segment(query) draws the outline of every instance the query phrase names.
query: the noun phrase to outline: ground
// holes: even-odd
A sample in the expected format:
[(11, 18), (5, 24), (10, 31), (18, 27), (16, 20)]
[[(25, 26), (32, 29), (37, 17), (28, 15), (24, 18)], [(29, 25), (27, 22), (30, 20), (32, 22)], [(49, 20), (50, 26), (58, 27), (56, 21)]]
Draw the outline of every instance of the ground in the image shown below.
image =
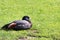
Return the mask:
[(10, 31), (0, 30), (0, 33), (0, 40), (60, 40), (60, 0), (0, 0), (0, 29), (1, 29), (2, 26), (13, 21), (14, 20), (21, 20), (22, 17), (26, 15), (30, 16), (31, 20), (33, 24), (32, 28), (28, 30), (18, 30), (20, 31), (8, 30)]

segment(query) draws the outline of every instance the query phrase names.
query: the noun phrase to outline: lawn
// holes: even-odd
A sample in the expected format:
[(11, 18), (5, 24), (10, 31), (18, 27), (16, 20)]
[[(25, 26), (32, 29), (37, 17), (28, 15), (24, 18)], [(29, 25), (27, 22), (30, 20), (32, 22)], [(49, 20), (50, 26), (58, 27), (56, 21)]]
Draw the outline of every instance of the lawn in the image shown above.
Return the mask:
[(21, 39), (26, 40), (60, 40), (60, 0), (0, 0), (0, 29), (1, 29), (2, 26), (13, 21), (14, 20), (21, 20), (23, 16), (27, 15), (30, 16), (31, 20), (33, 24), (32, 28), (28, 30), (21, 30), (17, 31), (11, 30), (10, 31), (0, 30), (0, 35), (0, 40), (23, 40)]

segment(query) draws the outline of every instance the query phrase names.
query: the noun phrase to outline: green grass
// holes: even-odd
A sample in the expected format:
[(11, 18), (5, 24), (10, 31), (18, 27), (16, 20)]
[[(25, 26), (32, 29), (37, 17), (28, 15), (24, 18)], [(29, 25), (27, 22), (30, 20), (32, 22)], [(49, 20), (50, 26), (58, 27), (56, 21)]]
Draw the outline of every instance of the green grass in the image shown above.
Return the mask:
[[(27, 37), (27, 39), (32, 40), (60, 40), (60, 0), (0, 0), (0, 28), (4, 25), (8, 23), (13, 21), (14, 20), (21, 20), (21, 18), (25, 15), (27, 15), (31, 17), (31, 20), (33, 24), (32, 28), (28, 30), (23, 30), (17, 31), (11, 30), (13, 31), (8, 31), (0, 30), (0, 40), (19, 40), (20, 37)], [(35, 31), (36, 31), (36, 32), (35, 33)], [(32, 37), (29, 37), (30, 36)]]

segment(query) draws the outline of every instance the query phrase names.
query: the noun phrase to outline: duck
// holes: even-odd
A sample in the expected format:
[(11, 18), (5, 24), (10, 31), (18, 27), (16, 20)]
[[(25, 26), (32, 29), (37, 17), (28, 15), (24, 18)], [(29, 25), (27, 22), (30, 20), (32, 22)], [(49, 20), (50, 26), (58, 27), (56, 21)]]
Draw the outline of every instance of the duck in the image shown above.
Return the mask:
[(32, 23), (29, 16), (24, 16), (23, 15), (22, 20), (16, 20), (8, 24), (1, 28), (11, 29), (16, 30), (26, 30), (31, 28), (32, 27)]

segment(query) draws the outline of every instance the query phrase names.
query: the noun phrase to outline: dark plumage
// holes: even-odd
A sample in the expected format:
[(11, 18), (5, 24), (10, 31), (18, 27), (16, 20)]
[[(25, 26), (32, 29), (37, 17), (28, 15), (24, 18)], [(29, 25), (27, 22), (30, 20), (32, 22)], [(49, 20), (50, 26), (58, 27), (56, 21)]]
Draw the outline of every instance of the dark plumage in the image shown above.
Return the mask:
[(10, 29), (19, 30), (23, 30), (30, 29), (32, 26), (32, 24), (30, 20), (29, 16), (25, 16), (21, 19), (23, 20), (17, 20), (10, 23), (2, 27), (2, 29)]

